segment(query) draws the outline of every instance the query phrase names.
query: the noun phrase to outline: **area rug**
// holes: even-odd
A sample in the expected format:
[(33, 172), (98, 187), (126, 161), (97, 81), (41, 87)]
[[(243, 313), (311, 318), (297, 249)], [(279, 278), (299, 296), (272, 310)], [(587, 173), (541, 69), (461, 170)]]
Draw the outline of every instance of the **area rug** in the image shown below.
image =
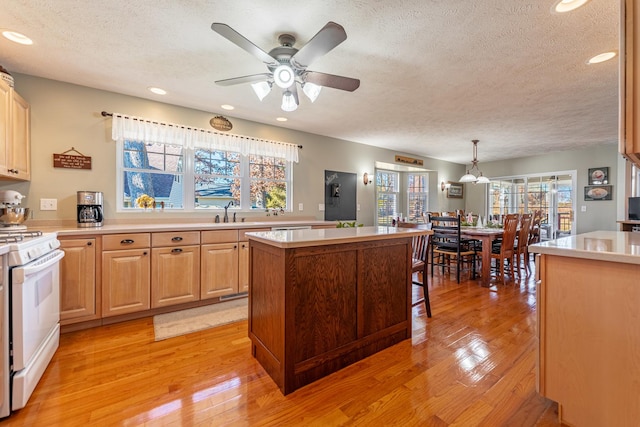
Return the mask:
[(158, 341), (206, 329), (248, 319), (248, 309), (247, 298), (240, 298), (242, 299), (233, 300), (210, 305), (163, 314), (157, 315), (153, 317), (155, 341)]

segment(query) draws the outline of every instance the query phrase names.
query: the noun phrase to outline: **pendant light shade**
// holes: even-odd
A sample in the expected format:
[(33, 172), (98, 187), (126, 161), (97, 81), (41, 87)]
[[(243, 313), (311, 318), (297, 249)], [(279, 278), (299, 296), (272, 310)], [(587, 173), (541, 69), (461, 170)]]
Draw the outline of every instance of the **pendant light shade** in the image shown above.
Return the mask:
[(260, 100), (261, 101), (270, 93), (272, 85), (270, 82), (264, 81), (263, 82), (259, 82), (251, 84), (252, 88)]
[[(472, 140), (473, 146), (473, 159), (471, 163), (472, 164), (471, 168), (466, 171), (466, 174), (461, 177), (458, 181), (465, 183), (475, 183), (486, 184), (490, 182), (490, 180), (482, 174), (478, 167), (477, 152), (477, 145), (480, 140)], [(476, 174), (473, 173), (475, 168)]]
[(281, 109), (284, 111), (291, 112), (296, 110), (298, 106), (296, 102), (295, 98), (292, 93), (288, 90), (286, 91), (285, 91), (282, 98), (282, 102)]

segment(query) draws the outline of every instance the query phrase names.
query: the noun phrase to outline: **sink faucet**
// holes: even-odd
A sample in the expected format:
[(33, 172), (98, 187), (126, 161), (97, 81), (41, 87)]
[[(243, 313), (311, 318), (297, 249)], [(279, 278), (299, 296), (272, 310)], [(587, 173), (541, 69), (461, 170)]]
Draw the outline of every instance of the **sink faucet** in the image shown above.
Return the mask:
[[(224, 223), (228, 223), (229, 221), (228, 212), (228, 208), (234, 204), (233, 200), (232, 202), (231, 200), (224, 208), (225, 212), (224, 214), (223, 221)], [(234, 223), (235, 221), (235, 212), (234, 214)]]

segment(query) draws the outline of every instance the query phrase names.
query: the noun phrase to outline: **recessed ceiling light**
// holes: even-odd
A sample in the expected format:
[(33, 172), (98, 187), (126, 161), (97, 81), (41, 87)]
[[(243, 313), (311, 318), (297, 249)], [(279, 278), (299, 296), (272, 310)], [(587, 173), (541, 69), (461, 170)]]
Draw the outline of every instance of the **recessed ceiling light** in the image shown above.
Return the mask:
[(147, 89), (153, 93), (160, 95), (166, 95), (167, 93), (166, 91), (160, 88), (156, 87), (150, 87)]
[(289, 120), (285, 117), (277, 117), (276, 120), (280, 122), (285, 122)]
[(29, 38), (26, 36), (20, 33), (12, 31), (6, 30), (2, 32), (2, 34), (7, 39), (20, 44), (27, 45), (32, 45), (33, 41)]
[(223, 104), (225, 105), (221, 105), (221, 109), (222, 108), (226, 110), (233, 110), (235, 107), (232, 106), (227, 104)]
[(586, 62), (589, 64), (595, 64), (607, 61), (615, 57), (618, 54), (614, 51), (610, 51), (612, 52), (607, 52), (600, 54), (597, 55), (591, 58)]
[(577, 9), (585, 4), (590, 0), (558, 0), (552, 8), (552, 11), (559, 13), (563, 13), (571, 11)]

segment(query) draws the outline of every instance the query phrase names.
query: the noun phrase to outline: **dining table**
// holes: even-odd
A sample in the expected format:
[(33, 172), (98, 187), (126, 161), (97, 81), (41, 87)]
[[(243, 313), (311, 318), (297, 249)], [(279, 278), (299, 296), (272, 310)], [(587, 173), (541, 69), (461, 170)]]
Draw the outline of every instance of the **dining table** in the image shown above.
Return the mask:
[(481, 285), (484, 287), (491, 287), (491, 259), (492, 243), (497, 239), (502, 237), (504, 230), (500, 228), (477, 227), (473, 226), (461, 226), (461, 237), (468, 239), (475, 239), (482, 242), (482, 247), (481, 258), (482, 262), (481, 277)]

